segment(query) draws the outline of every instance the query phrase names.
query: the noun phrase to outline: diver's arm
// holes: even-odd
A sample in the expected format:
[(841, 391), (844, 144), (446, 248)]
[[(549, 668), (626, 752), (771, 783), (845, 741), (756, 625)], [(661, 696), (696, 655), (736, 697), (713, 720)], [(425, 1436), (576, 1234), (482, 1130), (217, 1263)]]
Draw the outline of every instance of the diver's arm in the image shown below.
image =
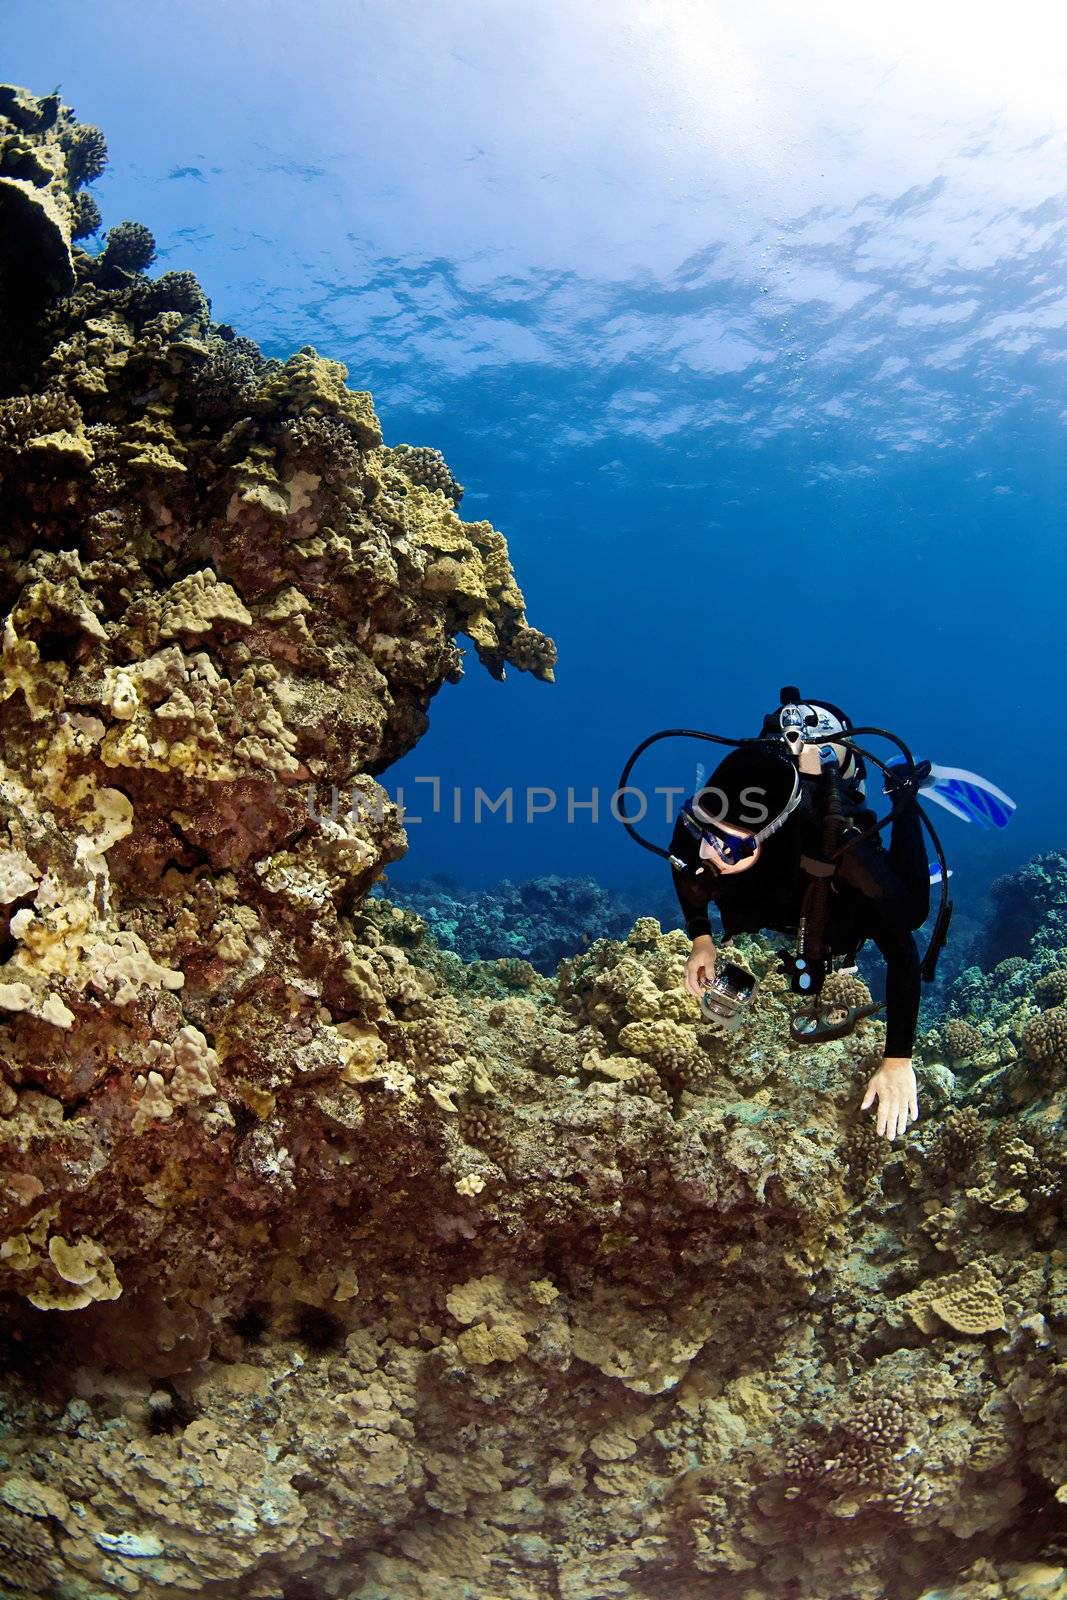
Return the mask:
[(886, 1029), (885, 1056), (887, 1060), (911, 1061), (919, 1013), (921, 981), (919, 957), (914, 936), (907, 928), (884, 925), (872, 935), (886, 962)]
[(885, 1060), (911, 1062), (919, 1013), (921, 986), (920, 960), (914, 936), (902, 916), (886, 915), (884, 907), (872, 931), (872, 936), (886, 962), (886, 1029)]
[(913, 909), (904, 884), (884, 851), (867, 841), (843, 852), (838, 876), (864, 897), (868, 931), (886, 962), (886, 1040), (882, 1065), (869, 1081), (861, 1111), (877, 1100), (877, 1132), (891, 1140), (906, 1132), (909, 1120), (918, 1118), (917, 1087), (911, 1059), (918, 1020), (921, 986), (920, 958), (911, 928)]
[(883, 915), (872, 936), (886, 961), (886, 1037), (883, 1060), (879, 1069), (868, 1082), (860, 1110), (866, 1110), (877, 1100), (876, 1133), (892, 1141), (905, 1134), (909, 1123), (918, 1117), (917, 1084), (911, 1060), (919, 1010), (921, 978), (919, 957), (914, 937), (907, 925), (905, 914), (894, 906), (881, 908)]
[[(672, 874), (676, 893), (685, 922), (686, 931), (692, 942), (692, 949), (684, 968), (684, 985), (693, 998), (699, 999), (703, 987), (714, 979), (717, 954), (708, 916), (709, 895), (691, 881), (687, 874), (672, 866)], [(699, 856), (692, 836), (679, 818), (676, 822), (670, 846), (671, 854), (695, 868), (699, 862)]]
[[(712, 938), (707, 906), (711, 895), (694, 882), (689, 875), (672, 866), (672, 874), (675, 890), (684, 920), (686, 933), (693, 940), (702, 937)], [(700, 863), (696, 843), (680, 818), (676, 821), (670, 845), (670, 853), (694, 868)]]
[(868, 936), (873, 939), (886, 962), (886, 1032), (885, 1055), (888, 1060), (910, 1061), (918, 1022), (921, 984), (920, 961), (911, 926), (911, 907), (907, 891), (885, 852), (871, 841), (864, 841), (842, 852), (837, 878), (862, 896)]

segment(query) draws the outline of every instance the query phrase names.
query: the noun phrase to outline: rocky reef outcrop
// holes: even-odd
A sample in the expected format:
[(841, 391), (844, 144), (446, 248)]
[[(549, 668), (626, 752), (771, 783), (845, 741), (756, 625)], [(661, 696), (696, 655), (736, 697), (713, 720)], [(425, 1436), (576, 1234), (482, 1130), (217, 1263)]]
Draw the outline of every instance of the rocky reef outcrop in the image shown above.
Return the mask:
[(467, 962), (511, 960), (525, 962), (543, 974), (552, 974), (562, 959), (588, 946), (598, 937), (623, 937), (635, 916), (626, 899), (587, 877), (567, 877), (551, 874), (517, 881), (506, 878), (486, 889), (468, 889), (443, 877), (387, 886), (389, 900), (419, 914), (436, 944)]
[(1035, 856), (1017, 871), (999, 876), (990, 887), (988, 914), (971, 947), (970, 959), (980, 967), (991, 969), (1001, 962), (1067, 947), (1067, 852), (1052, 851)]
[[(276, 363), (218, 324), (189, 274), (146, 278), (147, 242), (132, 230), (94, 257), (72, 249), (69, 283), (42, 273), (36, 310), (14, 276), (0, 367), (0, 917), (0, 1588), (52, 1600), (209, 1595), (225, 1600), (899, 1600), (1063, 1595), (1067, 1293), (1061, 959), (956, 1004), (956, 1035), (929, 1034), (919, 1063), (924, 1120), (902, 1148), (879, 1141), (857, 1107), (883, 1040), (878, 1023), (818, 1048), (789, 1046), (787, 999), (770, 950), (751, 940), (739, 952), (763, 978), (749, 1027), (727, 1042), (708, 1032), (680, 983), (686, 940), (647, 916), (542, 974), (521, 961), (465, 965), (410, 911), (367, 893), (406, 840), (377, 777), (419, 738), (434, 691), (461, 671), (460, 635), (498, 677), (507, 664), (550, 678), (553, 644), (528, 624), (501, 534), (456, 516), (453, 494), (410, 478), (383, 442), (370, 399), (311, 349)], [(11, 90), (0, 126), (0, 173), (29, 144), (69, 199), (73, 118)]]

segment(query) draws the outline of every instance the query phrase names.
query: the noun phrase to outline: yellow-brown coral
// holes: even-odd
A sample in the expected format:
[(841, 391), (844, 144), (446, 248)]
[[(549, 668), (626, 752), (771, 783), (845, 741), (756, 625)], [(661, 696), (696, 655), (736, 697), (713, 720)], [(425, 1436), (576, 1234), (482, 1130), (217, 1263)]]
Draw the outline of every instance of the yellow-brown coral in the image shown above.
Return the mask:
[(1005, 1325), (1005, 1311), (997, 1280), (980, 1264), (974, 1263), (956, 1272), (928, 1281), (904, 1298), (909, 1317), (921, 1331), (928, 1334), (944, 1332), (942, 1324), (959, 1333), (974, 1336), (1003, 1329)]
[(978, 1029), (962, 1019), (954, 1018), (945, 1023), (942, 1032), (945, 1052), (949, 1059), (953, 1061), (966, 1059), (973, 1055), (982, 1045), (982, 1036)]
[(1030, 1060), (1041, 1065), (1061, 1069), (1067, 1069), (1067, 1006), (1056, 1005), (1029, 1021), (1023, 1031), (1022, 1042), (1025, 1051)]

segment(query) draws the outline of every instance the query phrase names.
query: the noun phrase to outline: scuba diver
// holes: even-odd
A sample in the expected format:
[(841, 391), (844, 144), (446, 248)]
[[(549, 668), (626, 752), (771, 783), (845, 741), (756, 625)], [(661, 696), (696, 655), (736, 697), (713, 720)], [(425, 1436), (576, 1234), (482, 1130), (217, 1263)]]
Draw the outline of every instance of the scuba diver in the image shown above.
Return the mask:
[[(939, 841), (919, 802), (920, 794), (979, 825), (1005, 826), (1015, 804), (990, 782), (964, 770), (914, 762), (904, 743), (881, 729), (854, 729), (846, 714), (828, 702), (803, 701), (796, 687), (788, 686), (755, 739), (735, 740), (688, 730), (663, 730), (638, 746), (619, 781), (621, 791), (640, 752), (658, 738), (685, 733), (733, 746), (705, 784), (680, 807), (668, 851), (640, 837), (622, 812), (619, 817), (637, 842), (668, 858), (692, 950), (685, 965), (685, 985), (716, 1032), (726, 1036), (740, 1026), (757, 982), (733, 962), (720, 963), (708, 913), (714, 903), (727, 940), (741, 932), (773, 931), (794, 936), (794, 949), (780, 956), (794, 992), (804, 998), (789, 1027), (795, 1043), (815, 1043), (842, 1036), (885, 1005), (886, 1037), (883, 1061), (867, 1085), (861, 1111), (877, 1102), (877, 1133), (893, 1141), (919, 1115), (912, 1058), (922, 980), (931, 981), (952, 913), (947, 894), (948, 869)], [(853, 968), (860, 946), (872, 939), (886, 962), (885, 1002), (831, 1010), (819, 1005), (819, 992), (829, 971)], [(866, 804), (866, 757), (881, 768), (890, 811), (881, 821)], [(941, 907), (926, 955), (920, 960), (913, 933), (928, 920), (932, 880), (941, 884)], [(883, 762), (855, 742), (858, 734), (890, 737), (904, 754)], [(938, 852), (937, 870), (931, 874), (924, 843), (924, 827)], [(891, 823), (888, 848), (882, 843), (881, 830)]]

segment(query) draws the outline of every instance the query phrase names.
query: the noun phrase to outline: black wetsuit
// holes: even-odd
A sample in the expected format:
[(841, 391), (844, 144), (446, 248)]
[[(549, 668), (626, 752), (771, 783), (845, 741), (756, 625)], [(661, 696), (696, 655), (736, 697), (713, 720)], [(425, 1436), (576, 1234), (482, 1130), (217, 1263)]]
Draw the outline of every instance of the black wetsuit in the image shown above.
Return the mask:
[[(905, 803), (892, 824), (888, 850), (877, 834), (844, 850), (832, 883), (826, 938), (833, 955), (850, 954), (872, 938), (886, 961), (886, 1056), (911, 1057), (920, 1003), (920, 962), (913, 931), (923, 925), (929, 913), (929, 875), (920, 815), (915, 803)], [(815, 800), (817, 779), (801, 778), (805, 799), (782, 829), (762, 844), (760, 860), (744, 872), (719, 877), (699, 856), (699, 841), (678, 818), (669, 850), (686, 865), (671, 870), (689, 938), (711, 933), (708, 902), (714, 902), (722, 920), (724, 936), (766, 930), (795, 935), (809, 878), (798, 864), (802, 853), (820, 854), (818, 809)], [(874, 814), (856, 805), (848, 808), (860, 830), (874, 820)]]

